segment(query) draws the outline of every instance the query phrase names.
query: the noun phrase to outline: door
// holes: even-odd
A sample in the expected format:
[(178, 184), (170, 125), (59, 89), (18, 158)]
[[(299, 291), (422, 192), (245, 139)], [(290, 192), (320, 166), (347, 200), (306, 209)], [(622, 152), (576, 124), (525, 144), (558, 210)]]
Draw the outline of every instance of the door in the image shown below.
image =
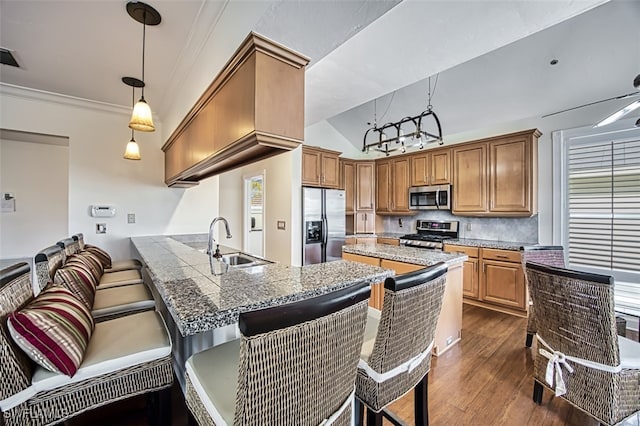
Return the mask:
[(487, 176), (486, 155), (487, 147), (485, 143), (468, 147), (454, 149), (453, 154), (454, 167), (453, 180), (453, 202), (452, 209), (454, 214), (467, 212), (482, 213), (487, 211), (487, 205), (486, 182)]
[(392, 197), (392, 210), (400, 212), (409, 212), (409, 206), (409, 159), (407, 158), (392, 160), (393, 168), (391, 173)]
[(304, 265), (318, 263), (322, 262), (322, 254), (323, 250), (322, 239), (322, 235), (324, 235), (322, 210), (322, 189), (318, 188), (303, 188), (303, 216), (302, 221), (303, 229), (302, 236), (303, 258), (302, 260)]
[(250, 254), (260, 256), (264, 256), (264, 229), (263, 225), (264, 219), (264, 174), (245, 177), (245, 190), (244, 241), (244, 251)]
[(341, 190), (325, 190), (325, 223), (326, 229), (325, 233), (326, 237), (326, 254), (325, 261), (333, 261), (342, 259), (342, 247), (345, 243), (346, 224), (345, 221), (345, 191)]
[(390, 211), (391, 202), (390, 195), (390, 173), (391, 173), (389, 161), (380, 161), (376, 163), (376, 211), (386, 212)]
[(532, 202), (530, 178), (531, 153), (530, 142), (525, 136), (490, 143), (489, 162), (490, 166), (489, 183), (489, 189), (490, 211), (511, 213), (515, 212), (532, 213)]
[(356, 163), (356, 181), (355, 185), (356, 189), (356, 206), (355, 210), (359, 211), (362, 210), (374, 210), (375, 188), (375, 171), (373, 162), (368, 162), (366, 163)]
[(343, 179), (343, 185), (345, 192), (345, 212), (348, 214), (355, 212), (356, 185), (356, 181), (355, 166), (353, 162), (347, 161), (342, 161)]

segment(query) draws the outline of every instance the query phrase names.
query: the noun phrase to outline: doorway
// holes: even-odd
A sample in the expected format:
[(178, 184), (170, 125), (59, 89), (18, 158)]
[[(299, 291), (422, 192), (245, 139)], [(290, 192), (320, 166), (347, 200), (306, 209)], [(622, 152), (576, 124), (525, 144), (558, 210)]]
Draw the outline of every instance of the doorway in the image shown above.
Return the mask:
[(246, 176), (244, 179), (244, 207), (244, 251), (249, 254), (264, 257), (264, 205), (265, 185), (264, 172), (258, 175)]

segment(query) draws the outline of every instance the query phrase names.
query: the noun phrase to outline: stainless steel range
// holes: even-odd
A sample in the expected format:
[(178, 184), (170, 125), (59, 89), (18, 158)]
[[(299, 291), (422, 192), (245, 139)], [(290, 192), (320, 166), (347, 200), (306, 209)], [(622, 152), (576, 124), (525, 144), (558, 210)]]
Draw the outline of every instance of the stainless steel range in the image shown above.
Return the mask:
[(416, 247), (438, 250), (442, 250), (444, 240), (458, 238), (458, 234), (459, 221), (441, 221), (417, 220), (417, 234), (408, 234), (401, 237), (400, 244), (405, 246)]

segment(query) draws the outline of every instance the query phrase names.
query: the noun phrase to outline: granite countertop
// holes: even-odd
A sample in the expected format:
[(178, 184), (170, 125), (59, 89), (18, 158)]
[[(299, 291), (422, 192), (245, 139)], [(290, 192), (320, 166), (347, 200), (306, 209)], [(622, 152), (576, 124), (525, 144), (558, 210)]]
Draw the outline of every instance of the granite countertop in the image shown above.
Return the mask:
[[(192, 238), (185, 236), (149, 236), (145, 237), (132, 237), (131, 241), (143, 260), (154, 285), (183, 337), (235, 323), (240, 312), (278, 305), (331, 292), (355, 284), (365, 282), (369, 284), (380, 282), (395, 273), (391, 270), (349, 261), (340, 261), (297, 267), (274, 263), (244, 268), (229, 268), (229, 272), (220, 276), (211, 275), (208, 255), (202, 249), (206, 247), (206, 240), (199, 236)], [(220, 245), (221, 252), (228, 253), (239, 251)]]
[(355, 245), (347, 245), (343, 246), (343, 253), (348, 253), (408, 263), (420, 265), (429, 266), (442, 261), (450, 265), (458, 263), (468, 259), (467, 255), (455, 253), (448, 253), (437, 250), (431, 250), (420, 248), (401, 246), (395, 246), (383, 244), (357, 244)]
[(444, 243), (448, 245), (455, 245), (475, 247), (490, 248), (508, 250), (513, 250), (518, 251), (524, 246), (536, 245), (536, 243), (524, 242), (502, 241), (489, 240), (475, 239), (447, 239)]

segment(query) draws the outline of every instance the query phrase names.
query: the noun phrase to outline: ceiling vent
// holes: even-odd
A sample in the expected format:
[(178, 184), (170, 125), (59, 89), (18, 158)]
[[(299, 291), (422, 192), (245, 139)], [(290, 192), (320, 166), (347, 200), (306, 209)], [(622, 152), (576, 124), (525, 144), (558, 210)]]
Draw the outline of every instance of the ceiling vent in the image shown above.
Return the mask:
[(12, 66), (17, 67), (19, 68), (19, 64), (17, 62), (15, 58), (10, 50), (4, 48), (0, 48), (0, 63), (4, 65), (8, 65)]

